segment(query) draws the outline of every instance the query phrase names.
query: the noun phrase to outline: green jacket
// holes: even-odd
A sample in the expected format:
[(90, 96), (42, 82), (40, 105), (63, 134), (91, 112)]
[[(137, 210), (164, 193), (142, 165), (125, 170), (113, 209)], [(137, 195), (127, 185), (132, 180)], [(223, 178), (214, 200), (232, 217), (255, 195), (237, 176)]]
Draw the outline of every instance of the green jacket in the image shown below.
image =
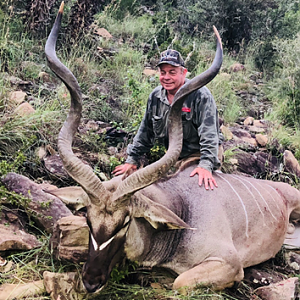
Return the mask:
[[(199, 166), (208, 170), (211, 172), (220, 167), (220, 162), (218, 159), (218, 146), (222, 143), (223, 137), (219, 129), (219, 123), (216, 105), (212, 95), (206, 87), (202, 88), (193, 92), (187, 96), (182, 109), (183, 133), (183, 147), (179, 158), (184, 158), (192, 154), (199, 152), (200, 159)], [(149, 152), (156, 140), (168, 147), (167, 124), (167, 119), (170, 109), (170, 105), (166, 96), (166, 90), (161, 86), (159, 86), (152, 91), (149, 97), (145, 114), (132, 144), (128, 145), (127, 152), (128, 156), (126, 162), (132, 164), (139, 165), (139, 161), (142, 155)]]

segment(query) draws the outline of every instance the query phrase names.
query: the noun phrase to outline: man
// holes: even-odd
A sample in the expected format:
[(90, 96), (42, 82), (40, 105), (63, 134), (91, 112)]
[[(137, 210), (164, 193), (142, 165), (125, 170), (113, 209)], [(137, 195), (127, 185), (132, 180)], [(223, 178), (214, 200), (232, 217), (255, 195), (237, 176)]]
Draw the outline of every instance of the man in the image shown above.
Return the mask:
[[(158, 66), (160, 74), (159, 78), (161, 85), (154, 89), (149, 97), (145, 114), (137, 134), (134, 139), (132, 144), (128, 146), (127, 151), (128, 157), (125, 164), (116, 167), (112, 174), (117, 175), (123, 174), (128, 175), (137, 169), (141, 156), (150, 151), (156, 140), (168, 146), (167, 127), (167, 119), (171, 104), (176, 93), (187, 80), (186, 78), (187, 70), (184, 65), (184, 61), (180, 53), (174, 50), (169, 49), (162, 53)], [(206, 87), (202, 88), (193, 92), (187, 96), (182, 109), (183, 131), (183, 147), (180, 155), (180, 159), (193, 155), (198, 154), (200, 158), (199, 164), (192, 172), (190, 176), (198, 174), (200, 187), (203, 183), (206, 189), (217, 187), (217, 183), (212, 175), (212, 171), (220, 167), (220, 162), (218, 158), (218, 150), (222, 135), (219, 131), (218, 116), (215, 102), (210, 92)]]

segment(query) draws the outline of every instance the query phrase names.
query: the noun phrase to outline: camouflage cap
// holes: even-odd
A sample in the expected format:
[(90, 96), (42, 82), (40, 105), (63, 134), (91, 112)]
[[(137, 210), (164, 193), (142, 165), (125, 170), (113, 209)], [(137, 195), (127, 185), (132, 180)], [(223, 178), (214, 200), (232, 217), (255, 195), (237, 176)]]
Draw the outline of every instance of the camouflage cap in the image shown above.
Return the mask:
[(170, 49), (168, 49), (161, 53), (161, 57), (159, 63), (156, 65), (158, 66), (162, 64), (169, 64), (175, 66), (180, 66), (184, 67), (184, 61), (181, 55), (178, 51)]

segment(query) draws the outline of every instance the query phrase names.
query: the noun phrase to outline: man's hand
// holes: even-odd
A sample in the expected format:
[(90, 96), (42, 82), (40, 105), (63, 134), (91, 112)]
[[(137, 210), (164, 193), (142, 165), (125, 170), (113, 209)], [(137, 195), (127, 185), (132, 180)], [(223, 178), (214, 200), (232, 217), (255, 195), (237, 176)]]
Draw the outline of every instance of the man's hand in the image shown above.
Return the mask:
[(137, 170), (137, 166), (132, 164), (126, 163), (125, 164), (117, 166), (113, 171), (112, 174), (114, 174), (116, 176), (123, 174), (124, 174), (122, 178), (123, 179), (124, 179)]
[(207, 170), (203, 168), (197, 167), (191, 172), (190, 177), (192, 177), (196, 174), (200, 175), (199, 176), (199, 186), (202, 186), (203, 181), (204, 183), (205, 189), (208, 190), (210, 186), (211, 190), (215, 189), (213, 188), (215, 187), (213, 186), (218, 187), (216, 182), (212, 175), (212, 173)]

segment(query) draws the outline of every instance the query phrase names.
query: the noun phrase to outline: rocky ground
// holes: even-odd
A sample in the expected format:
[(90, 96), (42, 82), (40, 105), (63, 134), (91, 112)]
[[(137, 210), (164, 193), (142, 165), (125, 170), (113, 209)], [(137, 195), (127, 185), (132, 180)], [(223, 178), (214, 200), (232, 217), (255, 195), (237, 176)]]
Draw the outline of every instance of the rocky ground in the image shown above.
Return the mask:
[[(41, 162), (40, 174), (45, 175), (37, 180), (33, 180), (19, 174), (11, 173), (1, 179), (2, 183), (9, 190), (30, 198), (25, 208), (34, 215), (34, 221), (40, 229), (51, 235), (50, 243), (53, 254), (57, 259), (69, 261), (80, 264), (86, 259), (88, 243), (88, 229), (84, 216), (84, 208), (82, 204), (80, 190), (75, 190), (72, 199), (65, 197), (64, 190), (57, 186), (72, 185), (72, 181), (65, 172), (58, 154), (50, 145), (39, 148), (36, 152)], [(231, 125), (221, 124), (221, 129), (225, 139), (223, 146), (224, 150), (224, 156), (222, 168), (222, 172), (241, 173), (260, 178), (286, 182), (295, 185), (300, 177), (300, 167), (292, 152), (284, 147), (271, 135), (272, 129), (272, 123), (263, 119), (263, 112), (267, 110), (270, 105), (258, 88), (261, 83), (259, 77), (253, 77), (254, 87), (251, 92), (241, 91), (236, 92), (242, 101), (247, 101), (251, 103), (248, 110), (248, 116)], [(233, 288), (226, 290), (226, 294), (233, 299), (299, 299), (298, 288), (298, 276), (300, 268), (300, 257), (297, 251), (283, 248), (281, 252), (273, 259), (261, 265), (246, 269), (244, 281)], [(93, 120), (84, 120), (79, 129), (80, 134), (75, 141), (75, 152), (77, 156), (93, 167), (97, 166), (99, 170), (98, 174), (102, 180), (107, 180), (110, 176), (110, 159), (113, 155), (119, 159), (124, 158), (125, 148), (119, 146), (125, 144), (129, 137), (127, 132), (113, 127), (109, 124)], [(35, 235), (27, 233), (28, 223), (28, 216), (21, 210), (10, 203), (4, 203), (2, 198), (3, 208), (1, 212), (0, 225), (0, 252), (3, 258), (0, 263), (1, 272), (5, 273), (14, 267), (5, 258), (10, 251), (30, 250), (41, 246), (40, 242)], [(11, 285), (5, 284), (0, 287), (0, 299), (14, 299), (23, 294), (23, 290), (33, 289), (33, 293), (49, 293), (52, 299), (81, 299), (85, 297), (78, 285), (78, 276), (76, 272), (57, 274), (46, 271), (43, 275), (44, 280), (23, 284)], [(84, 150), (84, 135), (92, 133), (103, 137), (109, 145), (106, 155)], [(132, 278), (125, 278), (125, 282), (145, 284), (155, 289), (170, 289), (170, 283), (166, 281), (156, 283), (153, 275), (140, 275), (138, 268)], [(22, 91), (17, 91), (11, 96), (16, 106), (15, 112), (21, 116), (29, 115), (34, 110), (25, 99), (26, 94)], [(62, 290), (67, 291), (64, 296), (60, 296)], [(17, 293), (10, 293), (13, 289)]]

